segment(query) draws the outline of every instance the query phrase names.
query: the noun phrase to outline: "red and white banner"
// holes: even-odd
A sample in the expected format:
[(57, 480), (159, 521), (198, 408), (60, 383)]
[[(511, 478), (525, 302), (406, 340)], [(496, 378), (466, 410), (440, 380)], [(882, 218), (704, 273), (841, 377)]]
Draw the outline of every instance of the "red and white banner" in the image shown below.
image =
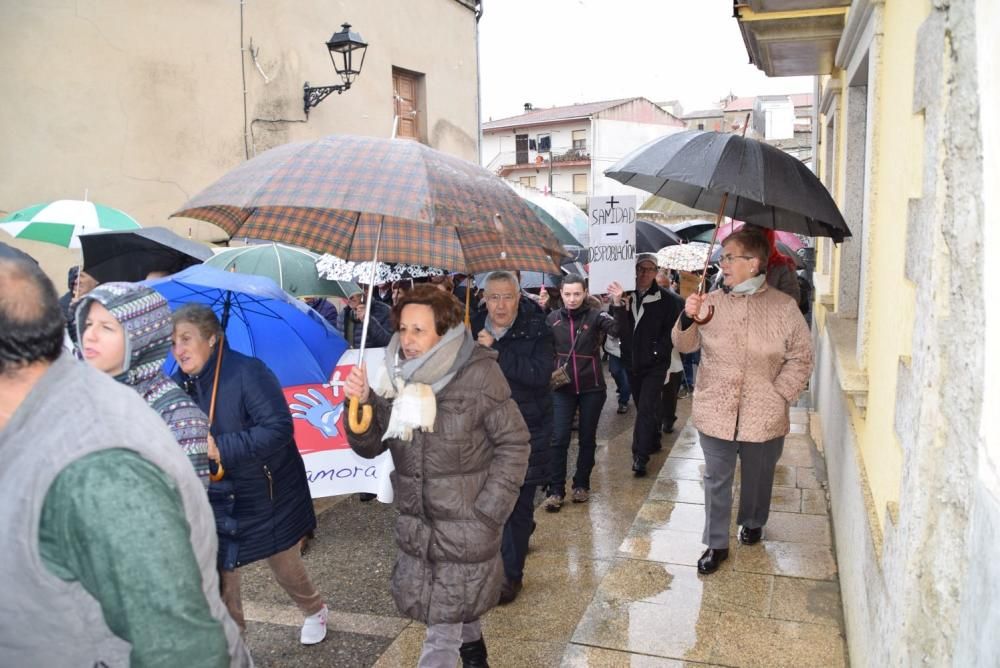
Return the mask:
[[(376, 493), (380, 501), (390, 503), (393, 497), (389, 475), (393, 469), (391, 454), (387, 451), (372, 460), (362, 458), (352, 451), (346, 437), (346, 416), (347, 404), (343, 388), (344, 380), (357, 362), (357, 350), (347, 350), (341, 358), (331, 378), (327, 383), (306, 384), (283, 388), (288, 406), (293, 418), (295, 440), (304, 461), (312, 497), (316, 498), (361, 492)], [(369, 376), (369, 384), (375, 386), (374, 378), (383, 364), (385, 348), (365, 350), (365, 361)]]

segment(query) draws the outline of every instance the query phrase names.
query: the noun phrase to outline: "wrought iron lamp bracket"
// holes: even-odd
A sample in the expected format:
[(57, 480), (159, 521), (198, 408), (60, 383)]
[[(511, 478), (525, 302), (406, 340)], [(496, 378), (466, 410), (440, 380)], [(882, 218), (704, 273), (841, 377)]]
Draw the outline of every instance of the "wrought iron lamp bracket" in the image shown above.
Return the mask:
[(304, 112), (307, 118), (310, 109), (316, 106), (329, 95), (335, 92), (341, 94), (350, 88), (352, 84), (348, 83), (337, 85), (317, 87), (312, 87), (306, 82), (304, 86), (304, 92), (303, 96), (304, 106)]

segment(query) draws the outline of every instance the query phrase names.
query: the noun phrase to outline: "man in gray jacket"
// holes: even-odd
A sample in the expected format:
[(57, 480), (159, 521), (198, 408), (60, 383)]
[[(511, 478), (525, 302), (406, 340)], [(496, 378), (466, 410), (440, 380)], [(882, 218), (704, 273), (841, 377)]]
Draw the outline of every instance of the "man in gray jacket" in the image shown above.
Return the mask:
[(6, 666), (125, 666), (129, 665), (244, 666), (252, 664), (238, 630), (221, 601), (216, 566), (217, 542), (214, 519), (201, 482), (164, 422), (133, 389), (61, 352), (64, 324), (54, 287), (37, 266), (21, 260), (0, 259), (0, 462), (0, 553), (5, 554), (5, 591), (0, 600), (0, 652)]

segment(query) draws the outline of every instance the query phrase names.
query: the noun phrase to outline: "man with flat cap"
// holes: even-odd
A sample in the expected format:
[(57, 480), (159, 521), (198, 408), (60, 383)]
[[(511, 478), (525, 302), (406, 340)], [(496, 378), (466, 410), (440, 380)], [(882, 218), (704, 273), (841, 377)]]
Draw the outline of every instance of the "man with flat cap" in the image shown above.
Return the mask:
[(632, 469), (635, 477), (645, 477), (650, 456), (660, 449), (660, 395), (670, 364), (672, 345), (670, 333), (685, 304), (680, 297), (660, 287), (655, 280), (658, 270), (656, 255), (643, 252), (636, 257), (636, 290), (626, 296), (620, 283), (612, 283), (607, 290), (612, 299), (610, 312), (619, 324), (621, 343), (621, 359), (627, 370), (630, 389), (637, 409), (633, 433), (632, 456)]

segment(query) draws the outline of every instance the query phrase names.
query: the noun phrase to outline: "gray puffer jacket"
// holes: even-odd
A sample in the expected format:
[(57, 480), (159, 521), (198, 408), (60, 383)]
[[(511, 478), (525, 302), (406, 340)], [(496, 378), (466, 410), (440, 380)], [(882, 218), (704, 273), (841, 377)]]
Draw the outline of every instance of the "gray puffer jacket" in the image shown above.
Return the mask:
[(401, 614), (427, 624), (467, 622), (477, 619), (497, 604), (504, 573), (500, 553), (502, 531), (523, 483), (530, 451), (529, 432), (496, 360), (497, 352), (476, 345), (466, 365), (436, 394), (437, 412), (433, 433), (415, 432), (411, 443), (395, 439), (381, 441), (391, 413), (391, 401), (369, 393), (375, 411), (371, 427), (361, 435), (347, 431), (351, 447), (362, 457), (373, 458), (390, 448), (395, 468), (392, 479), (398, 516), (395, 535), (399, 551), (391, 579), (391, 592)]

